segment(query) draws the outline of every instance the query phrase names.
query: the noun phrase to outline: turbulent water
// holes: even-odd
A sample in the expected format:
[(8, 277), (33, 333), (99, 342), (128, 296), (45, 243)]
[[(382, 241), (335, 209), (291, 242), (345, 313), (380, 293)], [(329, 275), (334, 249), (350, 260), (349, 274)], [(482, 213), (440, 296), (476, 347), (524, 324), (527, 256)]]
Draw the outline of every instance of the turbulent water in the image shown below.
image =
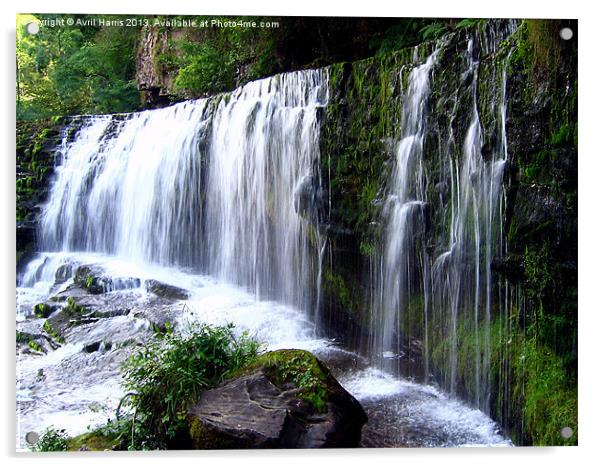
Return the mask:
[[(142, 341), (152, 335), (151, 322), (163, 316), (183, 330), (189, 322), (203, 322), (218, 325), (234, 322), (237, 332), (247, 331), (265, 344), (265, 349), (298, 348), (312, 351), (329, 365), (342, 385), (362, 403), (369, 417), (362, 441), (363, 446), (441, 446), (508, 445), (508, 441), (499, 432), (499, 427), (483, 413), (449, 397), (435, 388), (401, 380), (373, 367), (361, 357), (338, 346), (332, 340), (316, 336), (316, 329), (307, 312), (275, 301), (258, 300), (255, 295), (239, 287), (208, 276), (188, 273), (180, 269), (147, 264), (137, 265), (114, 256), (78, 253), (46, 253), (29, 270), (53, 270), (61, 264), (96, 264), (113, 277), (137, 277), (142, 281), (153, 279), (188, 289), (192, 294), (188, 300), (171, 305), (159, 304), (143, 287), (108, 292), (81, 302), (90, 308), (128, 308), (128, 314), (102, 319), (99, 323), (74, 327), (66, 336), (67, 344), (43, 356), (21, 355), (18, 360), (17, 383), (17, 446), (24, 448), (23, 436), (30, 431), (39, 431), (50, 425), (66, 429), (69, 434), (77, 434), (114, 416), (118, 401), (124, 392), (119, 383), (118, 365), (129, 353), (131, 340)], [(60, 291), (54, 283), (53, 274), (46, 274), (52, 279), (45, 283), (41, 277), (37, 284), (39, 295), (30, 287), (19, 287), (19, 301), (24, 310), (39, 302), (46, 290)], [(23, 314), (20, 330), (34, 332), (41, 319), (25, 319)], [(99, 350), (88, 353), (85, 348), (97, 342), (101, 343)]]
[[(323, 337), (316, 323), (324, 242), (318, 226), (325, 194), (318, 173), (320, 116), (329, 99), (327, 70), (289, 73), (251, 83), (228, 94), (130, 115), (100, 116), (77, 121), (65, 132), (54, 182), (40, 221), (41, 252), (19, 279), (17, 319), (19, 331), (40, 334), (43, 321), (32, 317), (32, 305), (69, 292), (77, 266), (93, 266), (106, 280), (105, 294), (78, 297), (88, 308), (108, 313), (95, 321), (68, 329), (66, 343), (42, 356), (18, 352), (17, 397), (19, 446), (28, 430), (39, 431), (51, 424), (76, 433), (111, 416), (122, 393), (117, 369), (136, 341), (151, 336), (153, 323), (169, 321), (183, 329), (189, 320), (218, 324), (233, 322), (238, 331), (248, 330), (270, 348), (301, 348), (311, 350), (330, 364), (342, 384), (362, 402), (370, 418), (361, 443), (365, 446), (415, 446), (508, 445), (495, 423), (484, 414), (432, 387), (403, 380)], [(430, 76), (437, 59), (437, 53), (411, 71), (403, 105), (403, 125), (387, 208), (389, 220), (385, 239), (380, 294), (374, 305), (379, 310), (374, 325), (381, 329), (373, 342), (378, 354), (388, 358), (400, 354), (395, 334), (387, 330), (399, 325), (397, 312), (407, 306), (408, 261), (415, 259), (399, 252), (413, 248), (425, 201), (422, 163), (425, 105)], [(504, 161), (485, 165), (478, 154), (478, 117), (475, 106), (474, 122), (466, 138), (465, 167), (449, 167), (457, 174), (449, 258), (435, 260), (433, 290), (442, 296), (433, 306), (452, 306), (441, 287), (465, 276), (454, 271), (454, 252), (481, 247), (473, 236), (483, 234), (494, 241), (492, 217), (498, 208), (499, 182)], [(167, 303), (146, 290), (150, 279), (189, 290), (190, 299)], [(481, 254), (478, 249), (471, 273), (477, 275), (475, 293), (480, 296), (491, 279), (479, 279)], [(478, 213), (489, 222), (468, 232), (468, 216)], [(478, 190), (466, 187), (468, 177), (472, 183), (476, 172)]]

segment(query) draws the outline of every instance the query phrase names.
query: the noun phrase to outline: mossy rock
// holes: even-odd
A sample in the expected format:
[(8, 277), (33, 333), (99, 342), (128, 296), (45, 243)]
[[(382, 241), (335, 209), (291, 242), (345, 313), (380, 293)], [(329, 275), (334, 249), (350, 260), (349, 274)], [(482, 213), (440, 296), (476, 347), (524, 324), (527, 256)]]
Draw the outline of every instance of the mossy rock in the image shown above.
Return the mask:
[(77, 325), (81, 325), (87, 323), (92, 319), (98, 318), (84, 306), (79, 304), (73, 297), (68, 297), (64, 306), (60, 310), (56, 312), (44, 322), (43, 328), (49, 336), (59, 343), (63, 343), (66, 331), (71, 327)]
[(299, 396), (312, 404), (317, 411), (325, 411), (328, 394), (328, 386), (327, 381), (330, 374), (328, 368), (311, 353), (303, 350), (279, 350), (265, 353), (257, 358), (257, 360), (245, 368), (241, 370), (241, 374), (249, 374), (260, 370), (264, 372), (272, 383), (281, 388), (293, 388), (301, 389)]
[(42, 318), (46, 318), (50, 316), (57, 308), (57, 306), (51, 304), (45, 303), (39, 303), (34, 306), (33, 311), (35, 317)]
[(99, 275), (99, 272), (90, 266), (85, 265), (77, 268), (75, 272), (73, 280), (75, 284), (92, 294), (100, 294), (105, 292), (106, 288), (106, 279)]
[(309, 352), (300, 350), (279, 350), (261, 355), (252, 363), (235, 374), (218, 387), (204, 392), (199, 402), (190, 409), (187, 417), (192, 448), (199, 449), (353, 447), (359, 445), (362, 426), (368, 420), (361, 406), (334, 378), (326, 366)]

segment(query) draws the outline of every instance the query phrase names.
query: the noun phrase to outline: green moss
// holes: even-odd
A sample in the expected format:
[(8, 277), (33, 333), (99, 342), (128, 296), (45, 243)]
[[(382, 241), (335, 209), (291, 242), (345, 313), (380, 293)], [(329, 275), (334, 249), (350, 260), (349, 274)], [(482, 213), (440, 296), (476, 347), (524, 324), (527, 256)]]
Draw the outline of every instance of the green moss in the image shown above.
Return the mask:
[(532, 69), (540, 68), (548, 72), (554, 72), (560, 59), (560, 41), (559, 39), (560, 23), (554, 20), (533, 19), (529, 20), (525, 20), (527, 36), (530, 48)]
[[(536, 339), (530, 339), (523, 350), (528, 374), (525, 389), (525, 402), (524, 415), (528, 431), (535, 445), (576, 445), (578, 436), (577, 431), (578, 420), (577, 397), (577, 388), (574, 380), (569, 377), (564, 367), (563, 361), (548, 348), (537, 344)], [(568, 439), (563, 438), (560, 434), (563, 427), (570, 427), (574, 432), (572, 437)]]
[(90, 275), (88, 275), (85, 282), (85, 288), (87, 289), (91, 288), (94, 284), (94, 276)]
[(33, 311), (35, 316), (39, 318), (46, 318), (51, 314), (54, 309), (46, 304), (42, 303), (39, 303), (34, 306)]
[(29, 348), (30, 348), (35, 351), (40, 352), (44, 352), (43, 348), (35, 341), (33, 340), (29, 340), (28, 343)]
[(16, 342), (19, 343), (28, 343), (30, 340), (30, 336), (27, 334), (23, 332), (21, 332), (17, 330), (16, 333)]
[(351, 292), (347, 286), (346, 281), (343, 276), (335, 273), (329, 269), (325, 269), (323, 272), (322, 279), (323, 287), (326, 292), (334, 296), (345, 309), (351, 312), (357, 312), (358, 310)]
[(53, 148), (59, 143), (59, 123), (48, 119), (32, 121), (17, 121), (16, 154), (17, 169), (16, 190), (16, 217), (17, 221), (33, 220), (37, 214), (39, 206), (44, 199), (48, 189), (48, 179), (54, 167), (54, 159)]
[(563, 123), (552, 135), (551, 141), (553, 146), (560, 147), (565, 146), (576, 145), (575, 140), (576, 129), (573, 128), (571, 124), (567, 123)]
[[(567, 372), (564, 361), (549, 348), (537, 342), (536, 334), (529, 335), (518, 323), (519, 314), (517, 309), (513, 309), (507, 320), (496, 316), (488, 327), (483, 321), (475, 330), (474, 323), (463, 319), (457, 328), (457, 382), (469, 400), (474, 400), (476, 396), (476, 380), (475, 376), (476, 358), (484, 358), (488, 342), (490, 354), (490, 366), (486, 381), (492, 386), (491, 412), (508, 430), (516, 444), (531, 443), (538, 445), (575, 445), (577, 441), (577, 390), (576, 379)], [(430, 357), (436, 368), (449, 368), (451, 357), (451, 343), (449, 339), (435, 340)], [(564, 427), (571, 427), (575, 433), (569, 440), (560, 437), (560, 430)], [(450, 375), (447, 369), (441, 374), (448, 385)], [(520, 424), (519, 419), (524, 419), (524, 426)]]
[(59, 343), (64, 343), (64, 339), (63, 338), (52, 326), (48, 320), (46, 320), (43, 325), (43, 328), (45, 332)]
[(250, 373), (260, 368), (264, 370), (269, 379), (277, 386), (282, 387), (287, 384), (291, 384), (303, 390), (298, 397), (307, 401), (319, 412), (325, 411), (328, 398), (328, 387), (326, 382), (329, 374), (327, 368), (320, 363), (317, 358), (309, 352), (302, 350), (279, 350), (262, 354), (253, 363), (232, 375), (235, 377)]
[(67, 451), (77, 451), (81, 450), (100, 451), (114, 450), (118, 449), (122, 442), (121, 441), (119, 433), (115, 433), (110, 435), (101, 430), (97, 430), (85, 433), (81, 435), (67, 439), (66, 442), (66, 447)]
[(89, 310), (84, 306), (76, 303), (75, 299), (72, 297), (68, 297), (66, 305), (64, 309), (68, 315), (73, 317), (80, 316)]
[(198, 417), (192, 417), (192, 419), (189, 423), (189, 432), (194, 448), (199, 449), (235, 449), (248, 448), (247, 445), (242, 444), (223, 435), (217, 434), (203, 424)]
[(364, 238), (360, 243), (360, 252), (363, 256), (370, 257), (374, 257), (376, 253), (376, 245), (374, 242)]

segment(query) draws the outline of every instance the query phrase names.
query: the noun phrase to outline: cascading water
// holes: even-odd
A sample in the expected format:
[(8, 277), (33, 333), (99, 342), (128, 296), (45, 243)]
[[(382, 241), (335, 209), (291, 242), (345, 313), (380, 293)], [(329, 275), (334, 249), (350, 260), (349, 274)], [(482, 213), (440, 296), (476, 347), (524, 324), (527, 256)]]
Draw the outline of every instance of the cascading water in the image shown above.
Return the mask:
[(319, 111), (328, 101), (328, 82), (326, 71), (310, 71), (302, 73), (292, 73), (248, 84), (220, 102), (216, 108), (210, 144), (210, 159), (206, 180), (207, 212), (204, 220), (209, 273), (229, 281), (250, 287), (259, 296), (272, 298), (309, 310), (314, 306), (317, 286), (315, 280), (320, 260), (321, 240), (317, 227), (319, 198), (321, 194), (319, 168)]
[[(437, 50), (422, 64), (411, 71), (402, 105), (402, 127), (394, 167), (387, 185), (387, 195), (381, 215), (383, 246), (377, 261), (379, 267), (374, 279), (372, 355), (388, 370), (412, 374), (412, 369), (403, 366), (409, 357), (407, 353), (417, 346), (426, 380), (431, 378), (430, 368), (434, 359), (439, 379), (452, 394), (458, 393), (458, 364), (472, 364), (470, 380), (462, 380), (462, 391), (481, 411), (490, 412), (491, 378), (490, 372), (492, 301), (502, 285), (496, 283), (491, 271), (492, 260), (504, 250), (502, 234), (504, 195), (502, 182), (507, 155), (505, 126), (506, 96), (505, 67), (496, 93), (498, 110), (494, 110), (497, 140), (485, 157), (483, 153), (484, 139), (479, 113), (478, 77), (479, 55), (490, 54), (509, 31), (488, 31), (468, 39), (462, 80), (468, 83), (465, 91), (460, 82), (455, 93), (453, 107), (442, 130), (428, 119), (429, 83), (441, 70), (437, 69)], [(429, 221), (433, 221), (433, 209), (438, 209), (443, 224), (436, 226), (442, 237), (438, 244), (424, 245)], [(470, 114), (461, 145), (456, 143), (459, 114), (462, 99)], [(459, 335), (474, 342), (469, 353), (459, 354)], [(438, 134), (439, 142), (424, 149), (424, 139), (430, 133), (431, 138)], [(438, 176), (434, 183), (437, 192), (427, 191), (427, 176)], [(426, 173), (424, 166), (428, 163), (439, 172)], [(476, 39), (480, 45), (478, 51), (473, 47)]]
[[(474, 404), (487, 411), (489, 404), (489, 358), (490, 346), (489, 325), (491, 318), (492, 279), (490, 266), (498, 239), (493, 235), (500, 232), (502, 222), (501, 211), (499, 207), (505, 153), (500, 159), (494, 158), (486, 163), (481, 152), (483, 144), (481, 125), (477, 105), (477, 88), (478, 62), (473, 61), (473, 43), (470, 39), (467, 52), (468, 72), (472, 77), (471, 91), (472, 95), (472, 116), (464, 141), (461, 162), (453, 157), (449, 159), (450, 171), (453, 175), (451, 198), (452, 207), (450, 227), (449, 248), (435, 259), (433, 266), (433, 289), (435, 313), (441, 314), (449, 309), (450, 321), (446, 327), (450, 329), (449, 378), (447, 382), (452, 393), (456, 393), (458, 356), (457, 347), (458, 318), (460, 313), (471, 313), (475, 332), (474, 359)], [(486, 331), (478, 332), (482, 322)]]
[(42, 244), (46, 250), (99, 252), (114, 254), (129, 260), (191, 267), (248, 287), (258, 296), (273, 298), (309, 310), (315, 305), (319, 256), (323, 242), (316, 228), (320, 177), (316, 171), (319, 164), (319, 111), (328, 101), (327, 71), (312, 71), (281, 75), (252, 83), (221, 97), (179, 104), (163, 109), (114, 118), (109, 116), (91, 118), (79, 132), (74, 142), (63, 145), (55, 183), (41, 221)]
[(73, 142), (62, 146), (60, 156), (62, 162), (57, 168), (57, 176), (41, 219), (41, 241), (44, 250), (98, 252), (114, 254), (136, 261), (151, 261), (166, 264), (199, 265), (201, 256), (198, 245), (201, 238), (200, 217), (202, 210), (202, 157), (200, 143), (209, 122), (207, 109), (209, 102), (203, 100), (195, 102), (187, 102), (164, 109), (117, 117), (106, 116), (94, 117), (85, 123)]
[(400, 309), (407, 310), (410, 304), (409, 299), (416, 290), (416, 279), (414, 271), (420, 259), (415, 253), (416, 238), (423, 223), (423, 210), (426, 205), (425, 178), (422, 157), (426, 110), (430, 76), (437, 54), (436, 50), (424, 64), (417, 66), (410, 72), (402, 110), (402, 135), (397, 147), (396, 159), (389, 183), (389, 192), (383, 210), (384, 235), (382, 257), (377, 274), (377, 284), (373, 308), (373, 324), (374, 334), (371, 353), (382, 361), (401, 358), (402, 345), (399, 340), (400, 318)]

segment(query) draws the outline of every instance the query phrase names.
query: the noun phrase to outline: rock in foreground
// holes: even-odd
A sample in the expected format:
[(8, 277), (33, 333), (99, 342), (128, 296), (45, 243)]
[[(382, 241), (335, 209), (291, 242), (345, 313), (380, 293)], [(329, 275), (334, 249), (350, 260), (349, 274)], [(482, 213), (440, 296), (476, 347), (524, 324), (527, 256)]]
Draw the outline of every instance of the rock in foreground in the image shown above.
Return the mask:
[(217, 388), (206, 391), (198, 403), (189, 410), (188, 419), (193, 448), (204, 449), (270, 448), (307, 448), (358, 447), (362, 428), (368, 418), (361, 406), (336, 380), (322, 363), (309, 352), (298, 350), (281, 350), (264, 354), (255, 363), (243, 370), (239, 376), (227, 381)]

